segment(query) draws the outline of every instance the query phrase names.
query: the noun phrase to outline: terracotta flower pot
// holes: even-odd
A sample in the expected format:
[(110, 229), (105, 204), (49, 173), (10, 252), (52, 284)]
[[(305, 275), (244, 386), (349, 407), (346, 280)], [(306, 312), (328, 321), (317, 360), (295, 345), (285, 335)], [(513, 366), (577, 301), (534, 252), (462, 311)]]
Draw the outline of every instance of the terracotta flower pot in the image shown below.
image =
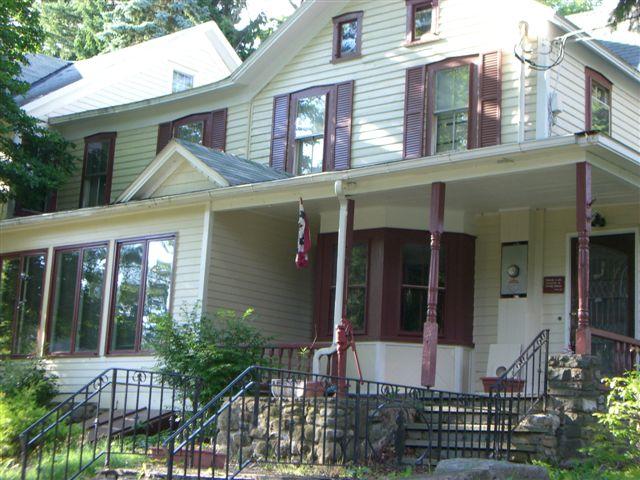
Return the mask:
[[(524, 390), (525, 382), (524, 380), (513, 378), (503, 380), (500, 390), (501, 392), (514, 393), (520, 393)], [(499, 377), (482, 377), (481, 379), (483, 384), (484, 392), (489, 393), (493, 390), (496, 385), (498, 381)]]

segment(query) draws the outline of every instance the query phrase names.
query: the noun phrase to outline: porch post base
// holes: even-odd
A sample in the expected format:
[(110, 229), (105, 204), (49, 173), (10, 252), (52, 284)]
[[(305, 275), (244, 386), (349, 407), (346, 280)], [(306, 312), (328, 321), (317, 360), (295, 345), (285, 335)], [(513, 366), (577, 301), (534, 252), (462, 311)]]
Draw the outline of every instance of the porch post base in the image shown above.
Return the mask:
[(428, 321), (424, 323), (423, 336), (423, 348), (422, 361), (421, 384), (426, 387), (433, 387), (435, 383), (437, 347), (438, 333), (438, 326), (436, 322)]
[(575, 353), (579, 355), (591, 355), (592, 351), (591, 332), (591, 328), (588, 326), (579, 326), (576, 332), (576, 349)]

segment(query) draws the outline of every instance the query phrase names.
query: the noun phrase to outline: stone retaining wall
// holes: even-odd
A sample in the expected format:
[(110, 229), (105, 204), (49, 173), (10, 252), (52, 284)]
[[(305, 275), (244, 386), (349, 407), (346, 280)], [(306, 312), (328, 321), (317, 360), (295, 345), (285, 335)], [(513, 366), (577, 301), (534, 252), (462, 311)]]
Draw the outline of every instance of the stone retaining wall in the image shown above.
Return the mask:
[(223, 413), (218, 420), (219, 432), (216, 439), (216, 451), (225, 453), (228, 442), (230, 459), (237, 459), (242, 448), (242, 458), (246, 459), (288, 461), (296, 463), (333, 464), (353, 460), (356, 455), (360, 459), (374, 455), (378, 457), (393, 456), (397, 429), (398, 416), (402, 411), (403, 419), (415, 414), (404, 409), (394, 408), (375, 409), (376, 405), (368, 405), (364, 402), (356, 403), (354, 399), (339, 398), (273, 399), (259, 397), (257, 410), (254, 399), (246, 399), (243, 405), (234, 403), (229, 413)]

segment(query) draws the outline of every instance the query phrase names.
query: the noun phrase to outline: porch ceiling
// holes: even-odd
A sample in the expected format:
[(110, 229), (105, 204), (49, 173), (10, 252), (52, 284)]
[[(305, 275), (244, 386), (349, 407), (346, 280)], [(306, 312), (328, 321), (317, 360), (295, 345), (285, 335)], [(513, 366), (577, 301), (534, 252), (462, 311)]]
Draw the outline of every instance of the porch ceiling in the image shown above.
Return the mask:
[[(467, 211), (474, 214), (508, 209), (529, 208), (554, 208), (573, 207), (575, 203), (575, 192), (576, 176), (574, 164), (556, 167), (484, 177), (447, 183), (445, 208)], [(353, 195), (357, 207), (382, 206), (407, 207), (428, 207), (430, 195), (430, 185), (420, 186)], [(627, 204), (640, 203), (640, 189), (594, 166), (592, 173), (592, 189), (598, 205), (607, 204)], [(323, 211), (338, 209), (338, 202), (335, 197), (305, 201), (305, 208), (308, 214), (313, 216)], [(257, 208), (256, 212), (287, 218), (295, 218), (297, 204), (291, 203)]]

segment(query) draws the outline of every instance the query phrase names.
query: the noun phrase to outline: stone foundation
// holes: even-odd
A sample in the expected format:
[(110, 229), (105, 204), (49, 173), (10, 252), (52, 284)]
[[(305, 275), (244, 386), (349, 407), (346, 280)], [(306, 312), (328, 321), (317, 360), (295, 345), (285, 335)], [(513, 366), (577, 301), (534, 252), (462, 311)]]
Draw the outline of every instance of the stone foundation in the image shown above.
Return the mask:
[[(228, 442), (230, 446), (229, 453), (231, 459), (238, 459), (242, 448), (242, 458), (259, 460), (276, 459), (298, 463), (333, 464), (353, 460), (356, 455), (360, 459), (374, 455), (378, 458), (393, 457), (399, 413), (405, 419), (415, 413), (395, 408), (386, 408), (376, 411), (373, 402), (369, 407), (362, 401), (356, 404), (355, 400), (343, 398), (338, 399), (321, 397), (301, 399), (284, 399), (272, 398), (270, 402), (261, 396), (255, 409), (255, 399), (246, 399), (244, 405), (234, 404), (229, 415), (226, 411), (220, 417), (218, 423), (219, 432), (216, 439), (216, 449), (220, 452), (226, 451)], [(366, 433), (370, 442), (364, 441)]]
[(580, 355), (558, 355), (550, 358), (549, 365), (549, 394), (551, 402), (550, 407), (559, 416), (560, 424), (558, 431), (558, 459), (566, 459), (573, 458), (579, 455), (578, 450), (586, 445), (589, 434), (589, 429), (597, 423), (594, 413), (605, 411), (607, 390), (605, 385), (601, 383), (600, 362), (599, 357)]

